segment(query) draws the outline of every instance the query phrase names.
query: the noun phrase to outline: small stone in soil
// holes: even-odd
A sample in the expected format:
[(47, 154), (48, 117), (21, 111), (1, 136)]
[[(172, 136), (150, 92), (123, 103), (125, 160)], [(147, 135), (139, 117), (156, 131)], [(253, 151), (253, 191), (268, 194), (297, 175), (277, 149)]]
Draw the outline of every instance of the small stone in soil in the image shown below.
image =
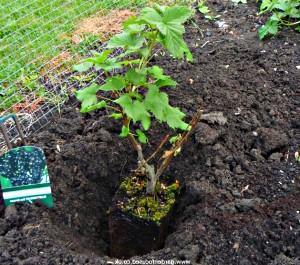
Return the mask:
[(274, 153), (270, 155), (269, 160), (278, 162), (282, 159), (283, 155), (282, 153)]
[(200, 122), (197, 127), (196, 129), (195, 138), (196, 142), (203, 145), (214, 144), (218, 138), (219, 136), (219, 135), (218, 131), (206, 124)]
[(261, 203), (261, 199), (257, 198), (252, 198), (254, 199), (245, 199), (237, 200), (235, 204), (235, 207), (241, 212), (246, 212), (250, 210), (255, 209), (256, 206)]

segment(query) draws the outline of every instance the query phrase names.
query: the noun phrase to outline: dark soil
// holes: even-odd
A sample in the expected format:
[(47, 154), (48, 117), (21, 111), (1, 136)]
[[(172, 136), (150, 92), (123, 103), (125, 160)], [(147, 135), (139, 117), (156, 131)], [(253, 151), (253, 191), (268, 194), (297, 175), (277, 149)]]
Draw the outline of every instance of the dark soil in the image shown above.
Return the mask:
[[(299, 98), (300, 70), (295, 67), (300, 64), (300, 35), (290, 30), (283, 30), (277, 37), (263, 42), (259, 41), (256, 30), (262, 22), (256, 15), (257, 5), (253, 2), (236, 7), (224, 1), (210, 1), (210, 7), (218, 12), (229, 28), (221, 28), (213, 22), (207, 22), (198, 15), (196, 22), (203, 32), (204, 38), (193, 25), (188, 26), (186, 37), (195, 58), (194, 64), (180, 63), (168, 57), (157, 57), (155, 62), (162, 66), (179, 84), (176, 89), (170, 89), (172, 103), (182, 108), (190, 117), (200, 105), (206, 112), (221, 111), (228, 120), (225, 126), (202, 121), (180, 156), (175, 159), (167, 173), (175, 177), (184, 177), (186, 181), (186, 192), (180, 202), (176, 216), (172, 224), (172, 232), (167, 238), (163, 249), (147, 254), (143, 258), (191, 260), (191, 264), (211, 265), (216, 264), (265, 265), (300, 264), (300, 169), (293, 156), (300, 145)], [(135, 166), (135, 155), (129, 148), (128, 142), (118, 137), (119, 127), (101, 112), (83, 116), (73, 106), (71, 100), (48, 128), (33, 137), (31, 142), (43, 148), (47, 157), (55, 204), (54, 210), (40, 205), (17, 205), (15, 209), (0, 210), (0, 264), (106, 264), (108, 252), (107, 210), (121, 178), (127, 176)], [(151, 131), (152, 138), (148, 150), (156, 146), (166, 129), (157, 125)]]

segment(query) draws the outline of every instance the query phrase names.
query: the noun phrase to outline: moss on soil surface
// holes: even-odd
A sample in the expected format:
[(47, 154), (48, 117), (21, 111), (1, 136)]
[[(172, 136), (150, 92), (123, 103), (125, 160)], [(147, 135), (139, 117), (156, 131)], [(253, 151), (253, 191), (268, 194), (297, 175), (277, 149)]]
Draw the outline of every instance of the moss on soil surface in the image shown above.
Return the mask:
[(120, 184), (120, 189), (125, 192), (129, 199), (121, 205), (122, 209), (126, 212), (130, 213), (133, 215), (144, 219), (153, 221), (159, 223), (163, 218), (167, 216), (172, 207), (175, 203), (176, 199), (176, 195), (180, 192), (180, 186), (178, 181), (169, 185), (165, 185), (161, 182), (157, 182), (156, 188), (155, 195), (150, 195), (146, 194), (146, 181), (138, 178), (139, 177), (128, 177)]

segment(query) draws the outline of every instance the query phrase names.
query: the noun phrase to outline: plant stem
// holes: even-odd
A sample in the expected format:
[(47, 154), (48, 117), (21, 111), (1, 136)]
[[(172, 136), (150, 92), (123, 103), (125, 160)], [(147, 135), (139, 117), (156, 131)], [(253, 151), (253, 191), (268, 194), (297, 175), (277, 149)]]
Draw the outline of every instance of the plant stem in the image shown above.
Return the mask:
[(170, 136), (168, 133), (162, 140), (159, 145), (156, 149), (146, 160), (146, 162), (148, 162), (154, 158), (162, 148), (168, 140)]
[[(155, 169), (153, 165), (147, 163), (147, 162), (144, 158), (143, 151), (141, 146), (135, 138), (133, 134), (130, 131), (128, 135), (131, 144), (133, 148), (137, 153), (138, 157), (138, 167), (142, 173), (142, 174), (146, 175), (147, 179), (147, 186), (146, 188), (147, 194), (154, 194), (155, 187), (157, 182), (157, 178), (155, 173)], [(130, 122), (130, 119), (128, 119), (127, 115), (123, 113), (123, 120), (124, 126), (128, 127)]]
[(105, 107), (113, 110), (117, 112), (122, 112), (120, 110), (114, 107), (110, 106), (107, 106)]
[(139, 69), (141, 69), (145, 67), (149, 62), (150, 59), (148, 59), (153, 57), (151, 57), (152, 55), (152, 51), (155, 45), (158, 33), (157, 29), (156, 31), (153, 31), (154, 35), (150, 42), (149, 41), (148, 47), (147, 47), (149, 51), (148, 52), (147, 56), (143, 57), (142, 58), (139, 65)]
[(294, 26), (298, 24), (300, 24), (300, 21), (294, 22), (293, 23), (291, 22), (286, 21), (282, 20), (280, 21), (283, 25), (288, 26)]
[(99, 98), (107, 101), (114, 102), (114, 101), (101, 95), (97, 95), (98, 98), (99, 96)]
[[(133, 134), (129, 132), (128, 136), (132, 147), (137, 153), (139, 150), (138, 144), (139, 145), (135, 138)], [(123, 125), (127, 127), (129, 127), (130, 121), (130, 120), (125, 113), (122, 112), (123, 120)]]
[(170, 150), (166, 152), (167, 154), (164, 159), (162, 163), (158, 169), (156, 173), (156, 178), (158, 179), (166, 169), (175, 155), (177, 151), (181, 149), (184, 144), (188, 139), (191, 134), (199, 121), (200, 121), (202, 113), (202, 110), (198, 110), (197, 112), (192, 119), (190, 123), (190, 130), (185, 132), (182, 137), (180, 141)]
[(158, 147), (150, 157), (146, 161), (144, 158), (141, 147), (135, 139), (131, 133), (129, 138), (133, 141), (137, 151), (138, 152), (139, 166), (137, 170), (139, 172), (146, 174), (148, 179), (147, 186), (147, 194), (154, 194), (156, 184), (159, 178), (166, 169), (176, 154), (182, 147), (187, 141), (189, 137), (200, 120), (202, 114), (202, 110), (198, 110), (192, 119), (189, 125), (191, 130), (186, 131), (176, 145), (170, 150), (165, 152), (163, 156), (162, 155), (163, 161), (158, 168), (156, 172), (154, 166), (147, 163), (152, 159), (155, 157), (155, 156), (167, 141), (169, 139), (169, 135), (166, 135)]

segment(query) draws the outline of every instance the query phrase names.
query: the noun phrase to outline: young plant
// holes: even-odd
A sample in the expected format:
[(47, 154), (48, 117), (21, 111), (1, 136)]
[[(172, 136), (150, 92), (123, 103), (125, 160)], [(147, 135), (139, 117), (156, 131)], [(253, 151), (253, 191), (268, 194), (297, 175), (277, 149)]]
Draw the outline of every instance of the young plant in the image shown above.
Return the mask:
[[(174, 58), (192, 60), (192, 55), (183, 38), (185, 30), (183, 24), (192, 16), (192, 12), (189, 8), (182, 6), (167, 7), (157, 5), (152, 8), (144, 8), (139, 17), (132, 17), (124, 23), (123, 32), (113, 37), (108, 41), (107, 50), (100, 53), (95, 53), (93, 57), (85, 59), (81, 64), (75, 66), (74, 69), (80, 72), (87, 71), (91, 68), (103, 71), (106, 77), (105, 84), (101, 85), (94, 83), (88, 87), (76, 92), (76, 97), (81, 103), (81, 109), (83, 113), (105, 108), (111, 112), (110, 117), (120, 121), (122, 125), (120, 136), (129, 138), (132, 146), (138, 155), (138, 173), (147, 176), (147, 194), (154, 194), (157, 181), (172, 158), (181, 147), (189, 133), (190, 127), (184, 120), (185, 114), (178, 108), (170, 105), (167, 93), (160, 90), (176, 86), (176, 82), (169, 76), (164, 74), (164, 70), (160, 67), (149, 63), (158, 49), (165, 48)], [(163, 122), (173, 129), (178, 129), (185, 132), (181, 138), (165, 156), (161, 165), (156, 169), (149, 161), (155, 156), (156, 152), (147, 159), (144, 158), (142, 145), (148, 142), (147, 132), (153, 119)], [(122, 53), (115, 57), (111, 56), (115, 48), (122, 48)], [(119, 73), (111, 75), (117, 68)], [(160, 149), (167, 140), (163, 140)]]
[(264, 25), (259, 29), (258, 33), (261, 40), (271, 35), (276, 35), (282, 26), (292, 27), (296, 30), (300, 32), (300, 0), (263, 0), (260, 6), (260, 15), (268, 12), (272, 14)]
[(198, 3), (198, 8), (199, 12), (203, 15), (205, 19), (212, 21), (220, 17), (219, 15), (215, 16), (211, 14), (211, 10), (209, 8), (206, 4), (206, 2), (207, 1), (203, 0)]

